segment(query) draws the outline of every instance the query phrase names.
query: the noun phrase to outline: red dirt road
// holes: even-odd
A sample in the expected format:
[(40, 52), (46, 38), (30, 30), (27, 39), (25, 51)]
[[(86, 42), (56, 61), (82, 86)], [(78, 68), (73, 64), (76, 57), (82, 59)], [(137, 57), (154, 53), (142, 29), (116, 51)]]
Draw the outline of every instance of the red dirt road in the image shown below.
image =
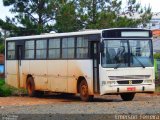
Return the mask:
[[(65, 96), (57, 95), (54, 95), (50, 96), (46, 96), (39, 98), (25, 96), (21, 96), (17, 97), (19, 96), (5, 97), (0, 97), (0, 106), (22, 106), (39, 105), (49, 104), (60, 103), (69, 103), (82, 102), (79, 97), (80, 96)], [(120, 97), (121, 96), (112, 95), (114, 96), (108, 95), (104, 96), (95, 96), (94, 102), (107, 102), (118, 101), (122, 101)], [(133, 101), (144, 101), (148, 99), (152, 99), (152, 97), (157, 96), (159, 96), (159, 94), (136, 94), (136, 95)]]

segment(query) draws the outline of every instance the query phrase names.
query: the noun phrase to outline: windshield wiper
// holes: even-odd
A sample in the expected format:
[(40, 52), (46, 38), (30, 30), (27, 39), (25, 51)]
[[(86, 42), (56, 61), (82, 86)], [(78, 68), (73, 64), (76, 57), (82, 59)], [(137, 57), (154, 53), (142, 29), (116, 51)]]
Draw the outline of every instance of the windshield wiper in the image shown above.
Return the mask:
[(121, 63), (117, 64), (116, 65), (114, 68), (115, 69), (119, 68), (121, 64)]
[[(145, 65), (135, 56), (134, 55), (135, 58), (144, 69), (145, 67)], [(113, 68), (115, 69), (119, 68), (122, 63), (118, 63), (120, 64), (115, 64), (117, 65)]]
[(133, 54), (133, 58), (134, 56), (135, 58), (144, 69), (145, 67), (145, 65), (135, 56)]
[[(115, 58), (120, 57), (118, 59), (121, 57), (122, 57), (122, 56), (125, 52), (125, 47), (123, 46), (119, 47), (122, 48), (122, 49), (118, 51), (116, 56), (115, 57)], [(117, 64), (115, 64), (117, 65), (113, 68), (116, 69), (119, 67), (121, 67), (119, 66), (123, 63), (121, 62)], [(120, 55), (121, 56), (119, 56), (119, 55)]]

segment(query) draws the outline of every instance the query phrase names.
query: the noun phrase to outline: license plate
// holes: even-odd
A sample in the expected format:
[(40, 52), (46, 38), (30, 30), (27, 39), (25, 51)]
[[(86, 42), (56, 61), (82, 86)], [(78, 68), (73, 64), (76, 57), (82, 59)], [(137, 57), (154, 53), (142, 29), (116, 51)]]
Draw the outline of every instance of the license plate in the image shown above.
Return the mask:
[(127, 91), (135, 91), (137, 89), (134, 87), (129, 87), (128, 86)]

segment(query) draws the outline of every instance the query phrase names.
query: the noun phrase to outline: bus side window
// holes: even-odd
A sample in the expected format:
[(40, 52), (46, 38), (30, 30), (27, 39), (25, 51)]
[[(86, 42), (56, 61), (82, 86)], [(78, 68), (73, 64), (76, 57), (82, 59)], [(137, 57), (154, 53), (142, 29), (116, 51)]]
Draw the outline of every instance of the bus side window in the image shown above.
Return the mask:
[(25, 59), (34, 59), (34, 48), (35, 48), (34, 44), (34, 40), (29, 40), (31, 41), (26, 41), (25, 44)]
[(74, 55), (75, 45), (75, 41), (74, 37), (70, 37), (68, 38), (63, 38), (62, 41), (62, 58), (74, 58), (74, 57), (75, 53)]
[(8, 42), (8, 48), (7, 46), (8, 50), (7, 48), (8, 52), (7, 50), (7, 56), (8, 60), (14, 60), (15, 58), (15, 42)]
[(49, 59), (55, 59), (60, 58), (60, 39), (58, 38), (54, 39), (50, 39), (49, 42), (49, 50), (48, 51), (49, 55)]
[(88, 39), (84, 37), (77, 37), (77, 46), (76, 44), (77, 48), (76, 47), (77, 56), (75, 57), (80, 58), (88, 58)]
[(36, 58), (39, 59), (46, 59), (47, 55), (47, 40), (36, 40)]

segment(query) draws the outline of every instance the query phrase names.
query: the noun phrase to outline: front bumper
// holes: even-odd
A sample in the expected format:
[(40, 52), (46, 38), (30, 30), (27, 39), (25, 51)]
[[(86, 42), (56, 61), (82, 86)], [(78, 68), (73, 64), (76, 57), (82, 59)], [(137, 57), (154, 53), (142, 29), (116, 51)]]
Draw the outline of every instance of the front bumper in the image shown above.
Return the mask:
[[(128, 86), (130, 85), (124, 86), (116, 85), (118, 86), (114, 85), (116, 86), (107, 86), (107, 85), (102, 87), (100, 95), (101, 94), (102, 95), (109, 94), (113, 94), (126, 93), (130, 92), (139, 93), (148, 93), (146, 92), (150, 93), (148, 92), (154, 92), (155, 90), (155, 84), (146, 85), (145, 83), (144, 85), (143, 84), (139, 85), (132, 85)], [(133, 90), (128, 90), (128, 88), (136, 88)]]

